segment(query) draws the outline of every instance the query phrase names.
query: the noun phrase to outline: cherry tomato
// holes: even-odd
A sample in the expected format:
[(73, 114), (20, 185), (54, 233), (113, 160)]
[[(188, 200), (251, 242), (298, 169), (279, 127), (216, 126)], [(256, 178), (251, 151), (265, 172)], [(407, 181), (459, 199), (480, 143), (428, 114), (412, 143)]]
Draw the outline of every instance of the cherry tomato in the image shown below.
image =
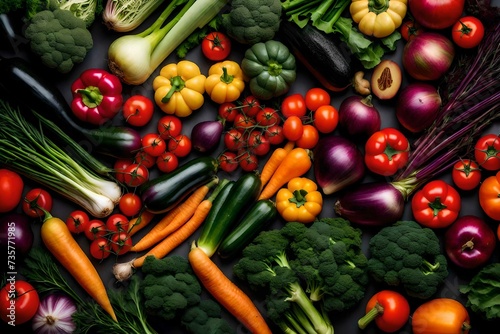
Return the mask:
[(307, 110), (306, 106), (306, 102), (304, 98), (301, 94), (297, 93), (285, 97), (281, 104), (281, 112), (285, 119), (291, 116), (296, 116), (300, 118), (306, 115)]
[(295, 141), (299, 139), (302, 135), (303, 131), (303, 125), (302, 121), (298, 116), (292, 115), (285, 120), (283, 124), (283, 133), (286, 139), (290, 141)]
[(475, 161), (468, 159), (464, 159), (456, 162), (453, 167), (452, 174), (452, 179), (454, 183), (459, 189), (466, 190), (471, 190), (475, 188), (480, 184), (482, 175), (481, 171), (478, 165)]
[(134, 164), (134, 160), (130, 159), (117, 159), (114, 164), (113, 169), (115, 173), (115, 177), (119, 182), (124, 183), (124, 175), (126, 168), (133, 164)]
[(66, 224), (71, 233), (75, 234), (79, 234), (84, 232), (86, 230), (89, 223), (90, 219), (88, 215), (85, 211), (79, 210), (73, 210), (69, 215), (66, 220)]
[(209, 32), (203, 39), (201, 43), (201, 47), (203, 55), (210, 60), (215, 61), (221, 61), (227, 58), (231, 51), (231, 41), (223, 32)]
[(264, 135), (272, 145), (280, 145), (285, 139), (285, 137), (283, 131), (283, 127), (280, 125), (274, 125), (267, 128)]
[(159, 134), (155, 133), (146, 133), (142, 138), (142, 150), (146, 153), (153, 157), (157, 157), (161, 155), (162, 153), (166, 151), (167, 146), (165, 141)]
[(96, 259), (98, 260), (102, 260), (108, 257), (111, 253), (111, 247), (110, 242), (107, 238), (103, 237), (98, 237), (90, 243), (89, 251), (91, 256)]
[(99, 237), (105, 237), (107, 233), (106, 226), (105, 222), (99, 219), (93, 219), (91, 220), (90, 220), (86, 227), (84, 231), (85, 236), (90, 240), (94, 240)]
[(43, 189), (39, 188), (35, 188), (28, 191), (24, 197), (24, 201), (22, 204), (22, 209), (24, 213), (30, 217), (35, 218), (39, 218), (44, 216), (44, 210), (48, 212), (52, 210), (53, 203), (53, 199), (51, 194), (47, 191)]
[(243, 131), (247, 129), (253, 128), (256, 124), (256, 122), (254, 118), (244, 113), (238, 113), (235, 118), (234, 121), (234, 127), (239, 130)]
[(329, 93), (325, 90), (321, 88), (315, 87), (317, 88), (312, 88), (307, 91), (305, 97), (305, 102), (307, 109), (312, 110), (310, 111), (315, 111), (320, 107), (324, 105), (329, 105), (331, 102), (331, 98)]
[(140, 196), (134, 193), (127, 193), (121, 196), (119, 203), (119, 209), (125, 216), (132, 217), (138, 214), (142, 206), (142, 202)]
[(186, 135), (182, 134), (170, 139), (168, 143), (168, 151), (173, 153), (174, 154), (178, 157), (184, 157), (188, 155), (191, 151), (192, 147), (192, 143), (190, 138)]
[(14, 324), (17, 326), (26, 323), (33, 318), (37, 311), (40, 303), (39, 295), (35, 288), (29, 283), (26, 281), (15, 278), (11, 281), (12, 277), (8, 277), (7, 283), (0, 291), (0, 317), (4, 322)]
[(257, 114), (262, 108), (260, 101), (258, 99), (251, 95), (249, 95), (244, 98), (241, 103), (241, 109), (243, 113), (247, 116), (251, 118), (257, 115)]
[(278, 111), (272, 108), (268, 107), (264, 107), (263, 109), (259, 110), (255, 117), (256, 121), (259, 126), (269, 126), (276, 125), (280, 124), (281, 120)]
[(389, 290), (382, 290), (372, 296), (367, 303), (365, 311), (367, 315), (366, 318), (362, 317), (358, 323), (363, 330), (366, 326), (373, 318), (368, 314), (374, 310), (376, 310), (376, 316), (374, 320), (378, 328), (384, 332), (389, 333), (395, 332), (401, 329), (408, 321), (410, 313), (410, 306), (407, 300), (404, 296), (397, 292)]
[(402, 36), (405, 41), (409, 41), (410, 40), (416, 36), (424, 32), (424, 28), (418, 23), (411, 19), (404, 21), (401, 26), (400, 31)]
[(495, 171), (500, 170), (500, 136), (495, 134), (486, 134), (479, 138), (475, 145), (475, 160), (481, 168), (491, 171)]
[(0, 169), (0, 213), (8, 212), (12, 210), (17, 207), (21, 200), (24, 187), (24, 182), (22, 178), (18, 173), (11, 171), (7, 169)]
[(177, 157), (174, 153), (167, 151), (161, 155), (157, 158), (156, 163), (157, 168), (161, 171), (165, 173), (168, 173), (173, 171), (178, 168), (179, 162), (179, 161)]
[(181, 119), (173, 115), (166, 115), (158, 119), (157, 130), (161, 137), (166, 140), (177, 136), (181, 134), (182, 130), (182, 124)]
[(497, 221), (500, 221), (500, 171), (493, 175), (489, 176), (484, 179), (479, 188), (478, 195), (479, 199), (479, 203), (482, 209), (487, 216)]
[(152, 168), (155, 164), (156, 160), (156, 157), (154, 157), (147, 153), (143, 150), (141, 150), (137, 152), (134, 158), (134, 163), (142, 164), (148, 168)]
[(133, 163), (127, 167), (124, 171), (124, 183), (131, 187), (136, 187), (141, 185), (148, 181), (149, 177), (149, 169), (145, 166), (141, 164)]
[(223, 153), (218, 157), (218, 161), (220, 169), (228, 173), (230, 173), (234, 171), (238, 168), (239, 164), (236, 153), (229, 151), (227, 151)]
[(313, 115), (313, 124), (319, 132), (325, 134), (333, 132), (337, 127), (339, 120), (339, 113), (337, 109), (333, 106), (329, 105), (323, 105), (316, 110)]
[(267, 154), (270, 150), (270, 145), (269, 140), (265, 137), (263, 133), (259, 131), (252, 131), (249, 136), (247, 144), (248, 146), (248, 150), (253, 154), (258, 156), (262, 156)]
[(296, 141), (296, 146), (299, 147), (306, 149), (311, 149), (315, 147), (319, 140), (319, 133), (318, 131), (313, 125), (309, 124), (305, 124), (304, 126), (303, 124), (303, 129), (302, 136), (297, 140)]
[(131, 236), (128, 233), (124, 232), (115, 232), (111, 237), (111, 248), (114, 253), (118, 255), (122, 255), (128, 252), (132, 246), (133, 244)]
[(243, 134), (238, 130), (234, 128), (232, 128), (225, 132), (223, 138), (224, 144), (227, 149), (231, 151), (236, 152), (243, 147), (245, 143), (244, 144)]
[(227, 102), (220, 104), (220, 105), (218, 109), (218, 114), (221, 118), (226, 120), (228, 122), (233, 122), (236, 116), (239, 112), (239, 110), (236, 105), (232, 102)]
[(472, 16), (464, 16), (457, 21), (452, 27), (452, 39), (459, 47), (468, 49), (476, 47), (482, 40), (484, 36), (485, 30), (484, 26), (481, 21), (477, 18)]
[(238, 154), (239, 158), (239, 164), (242, 169), (247, 172), (253, 171), (257, 169), (259, 161), (256, 155), (249, 152), (250, 151), (244, 151), (246, 152), (241, 152)]
[(107, 218), (106, 223), (106, 227), (108, 231), (115, 232), (119, 232), (128, 231), (129, 220), (124, 214), (118, 213), (114, 213)]
[(153, 114), (154, 108), (154, 104), (152, 100), (145, 96), (141, 95), (133, 95), (126, 100), (123, 106), (122, 110), (125, 121), (129, 124), (133, 126), (143, 126), (147, 124), (151, 121)]

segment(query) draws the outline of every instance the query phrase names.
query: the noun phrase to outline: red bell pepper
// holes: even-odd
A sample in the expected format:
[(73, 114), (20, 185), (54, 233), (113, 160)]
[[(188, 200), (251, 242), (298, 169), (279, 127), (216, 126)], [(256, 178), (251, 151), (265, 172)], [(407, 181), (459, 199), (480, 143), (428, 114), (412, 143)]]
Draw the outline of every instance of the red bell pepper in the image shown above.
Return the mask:
[(440, 180), (434, 180), (429, 182), (420, 190), (415, 193), (412, 199), (411, 206), (413, 215), (416, 221), (422, 225), (431, 228), (443, 228), (449, 226), (457, 219), (461, 209), (461, 199), (460, 195), (456, 189), (444, 181)]
[(73, 95), (73, 100), (71, 104), (71, 108), (75, 116), (82, 121), (96, 125), (100, 125), (107, 121), (112, 119), (120, 110), (123, 104), (122, 85), (118, 77), (102, 69), (88, 69), (81, 73), (80, 77), (74, 81), (71, 87)]
[(364, 158), (367, 168), (374, 173), (385, 176), (391, 176), (407, 164), (410, 146), (409, 142), (405, 135), (398, 130), (397, 129), (388, 127), (380, 130), (371, 135), (365, 144), (365, 154)]

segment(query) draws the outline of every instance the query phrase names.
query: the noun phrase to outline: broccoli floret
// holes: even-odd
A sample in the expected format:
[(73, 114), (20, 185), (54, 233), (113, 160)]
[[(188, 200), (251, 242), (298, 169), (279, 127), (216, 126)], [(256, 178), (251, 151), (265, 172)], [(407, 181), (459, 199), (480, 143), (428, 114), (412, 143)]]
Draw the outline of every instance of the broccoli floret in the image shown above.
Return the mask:
[(268, 317), (284, 331), (303, 332), (332, 333), (334, 328), (326, 314), (331, 311), (343, 311), (356, 305), (364, 296), (365, 287), (368, 283), (367, 260), (361, 250), (361, 231), (352, 227), (347, 220), (340, 218), (324, 218), (309, 225), (293, 222), (285, 224), (282, 228), (262, 232), (243, 250), (242, 257), (233, 268), (234, 274), (239, 278), (247, 282), (252, 289), (267, 292), (265, 304)]
[(254, 44), (260, 42), (264, 42), (273, 39), (276, 33), (279, 29), (282, 8), (280, 0), (232, 0), (230, 12), (222, 15), (222, 25), (230, 37), (243, 44)]
[(25, 0), (0, 0), (0, 14), (7, 14), (15, 11), (22, 8), (25, 4)]
[(236, 330), (230, 326), (228, 322), (221, 318), (222, 310), (219, 304), (210, 299), (204, 299), (197, 305), (188, 309), (181, 318), (181, 323), (189, 333), (196, 334), (231, 334), (236, 333)]
[(40, 57), (43, 64), (62, 73), (66, 73), (70, 71), (74, 65), (83, 61), (88, 52), (93, 46), (93, 41), (91, 33), (86, 27), (84, 21), (74, 16), (69, 11), (57, 9), (53, 11), (48, 10), (42, 11), (34, 15), (25, 31), (25, 36), (30, 42), (31, 50)]
[(368, 274), (377, 281), (393, 286), (402, 286), (409, 296), (424, 299), (430, 298), (444, 281), (448, 275), (446, 256), (442, 253), (439, 240), (433, 230), (422, 227), (414, 221), (400, 221), (391, 226), (384, 227), (369, 240), (369, 251), (371, 256), (368, 260)]

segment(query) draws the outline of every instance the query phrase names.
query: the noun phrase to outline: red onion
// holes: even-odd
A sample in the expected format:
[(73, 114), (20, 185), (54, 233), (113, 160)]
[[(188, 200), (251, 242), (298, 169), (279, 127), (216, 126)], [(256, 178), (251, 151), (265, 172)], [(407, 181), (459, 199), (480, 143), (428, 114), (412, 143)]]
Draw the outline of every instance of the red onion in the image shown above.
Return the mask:
[(194, 149), (200, 152), (207, 152), (211, 151), (217, 147), (220, 141), (222, 134), (224, 126), (220, 120), (214, 121), (203, 121), (196, 124), (193, 128), (191, 132), (191, 136), (192, 144)]
[(333, 135), (328, 137), (323, 137), (316, 146), (313, 153), (314, 157), (314, 166), (313, 166), (315, 178), (318, 185), (326, 195), (331, 194), (359, 181), (365, 176), (365, 170), (364, 159), (362, 154), (355, 144), (345, 138), (340, 136)]
[(35, 333), (40, 334), (59, 334), (72, 333), (76, 330), (76, 326), (72, 319), (72, 315), (77, 311), (76, 305), (70, 297), (58, 294), (51, 294), (41, 300), (37, 312), (32, 320), (32, 328)]
[(460, 18), (463, 12), (465, 0), (408, 0), (408, 7), (415, 20), (426, 28), (435, 29), (442, 29), (450, 27)]
[(27, 215), (16, 213), (11, 213), (4, 216), (0, 220), (0, 249), (7, 251), (8, 245), (15, 245), (16, 255), (23, 256), (27, 255), (31, 249), (34, 239), (34, 234), (31, 227), (31, 221)]
[(442, 77), (449, 69), (453, 61), (455, 54), (453, 43), (448, 38), (441, 34), (434, 32), (425, 32), (411, 39), (405, 46), (403, 50), (402, 62), (405, 69), (414, 79), (425, 81), (436, 80)]
[(354, 95), (344, 99), (339, 107), (339, 130), (341, 133), (354, 139), (365, 139), (372, 135), (375, 132), (380, 130), (381, 120), (379, 112), (372, 104), (372, 96), (370, 95), (365, 97)]
[(396, 115), (401, 125), (411, 132), (416, 133), (423, 131), (432, 124), (437, 117), (442, 100), (436, 88), (430, 84), (419, 82), (411, 83), (401, 90), (396, 105)]

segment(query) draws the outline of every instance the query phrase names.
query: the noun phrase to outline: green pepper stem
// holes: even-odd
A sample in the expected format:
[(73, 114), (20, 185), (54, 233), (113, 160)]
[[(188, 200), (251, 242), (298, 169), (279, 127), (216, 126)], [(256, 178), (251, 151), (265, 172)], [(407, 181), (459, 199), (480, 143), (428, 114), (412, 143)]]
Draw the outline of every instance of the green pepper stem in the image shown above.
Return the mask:
[(98, 87), (93, 86), (89, 86), (84, 89), (77, 89), (76, 92), (77, 93), (82, 95), (82, 100), (85, 105), (90, 108), (95, 108), (100, 105), (103, 99), (103, 96), (101, 92)]

